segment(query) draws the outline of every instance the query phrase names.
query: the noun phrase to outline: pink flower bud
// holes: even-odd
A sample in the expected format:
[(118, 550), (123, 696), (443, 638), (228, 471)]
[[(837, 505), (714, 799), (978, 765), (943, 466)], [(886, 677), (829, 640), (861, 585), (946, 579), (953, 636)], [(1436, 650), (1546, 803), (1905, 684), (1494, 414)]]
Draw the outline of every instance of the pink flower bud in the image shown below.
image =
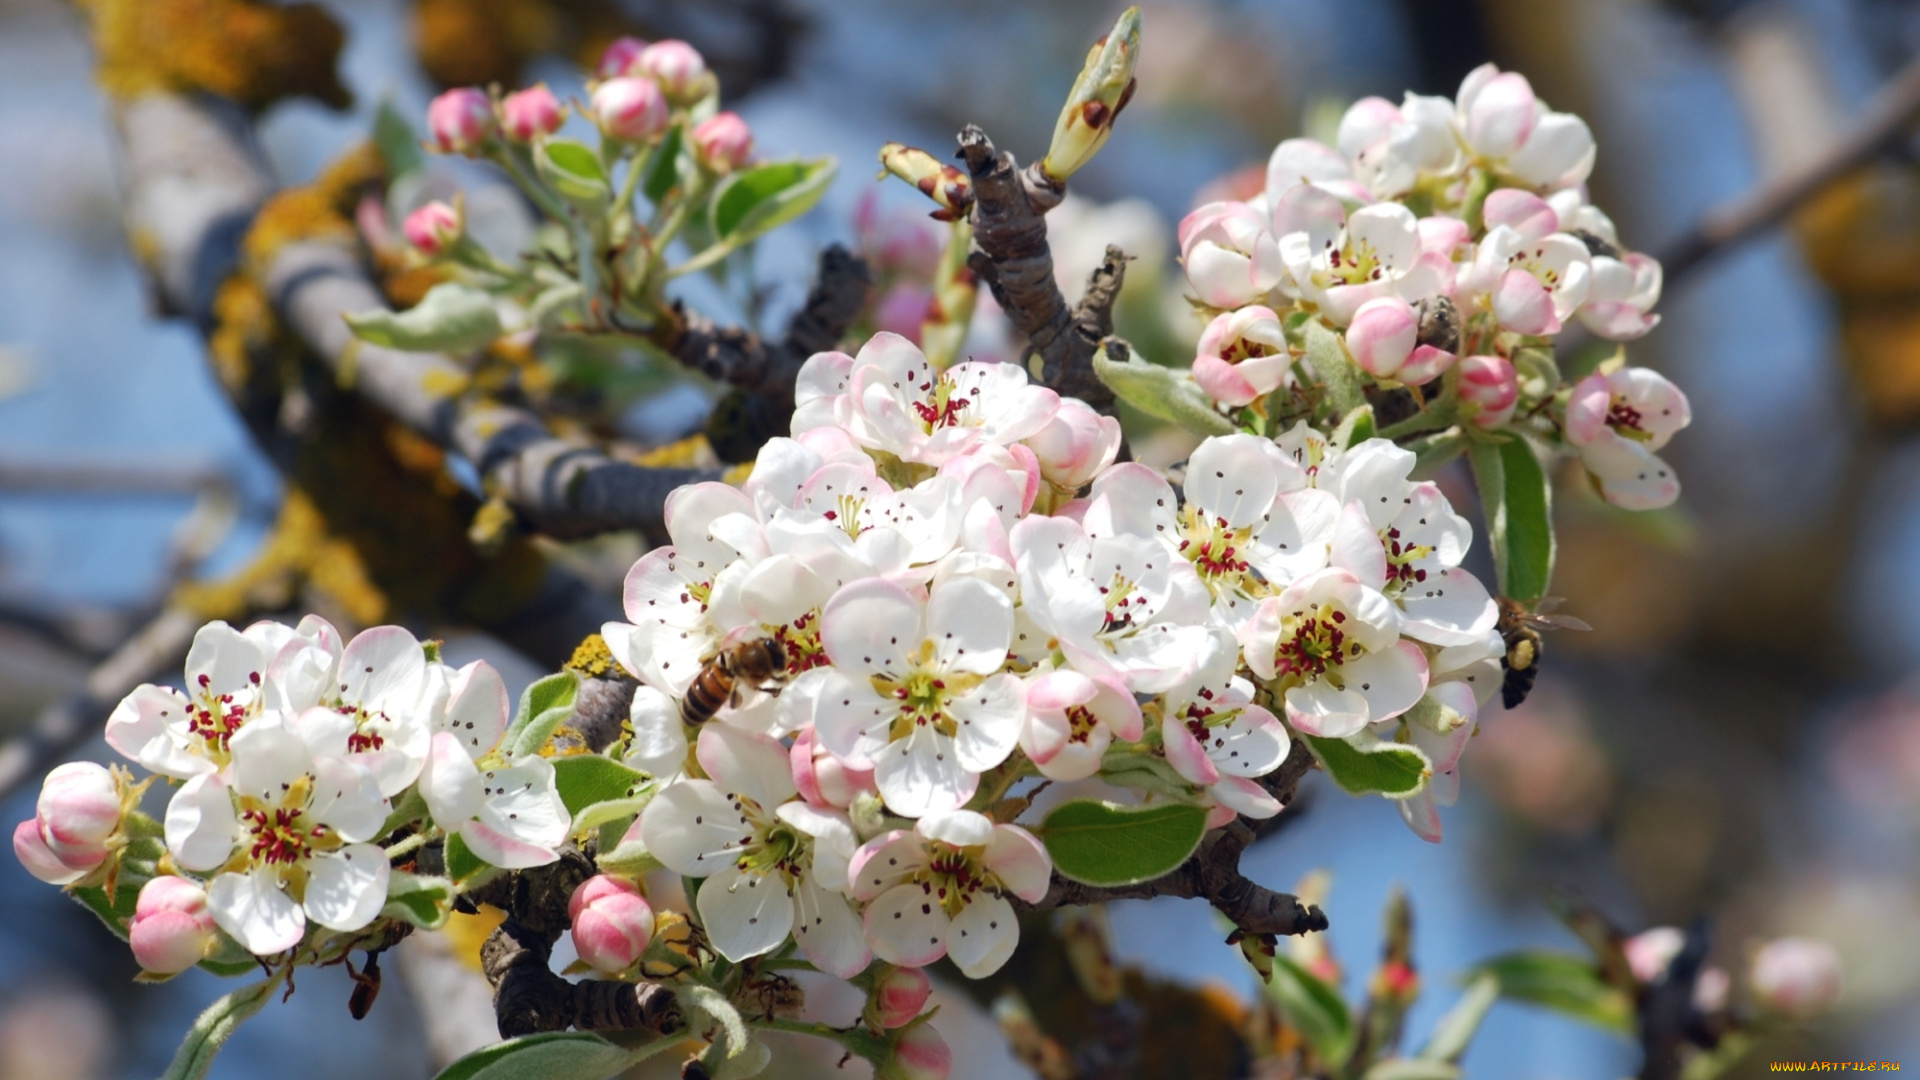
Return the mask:
[(894, 333), (918, 345), (921, 341), (921, 331), (934, 298), (930, 290), (908, 282), (903, 282), (890, 287), (875, 305), (874, 316), (875, 330)]
[(1764, 1007), (1789, 1016), (1805, 1018), (1823, 1011), (1836, 1000), (1840, 992), (1840, 965), (1836, 951), (1825, 942), (1801, 937), (1787, 937), (1768, 942), (1755, 957), (1750, 975), (1750, 984), (1756, 998)]
[(595, 120), (604, 134), (610, 137), (635, 142), (648, 142), (660, 136), (667, 128), (669, 119), (667, 103), (658, 86), (646, 78), (618, 77), (603, 82), (592, 91), (591, 100)]
[(175, 974), (194, 966), (208, 954), (217, 937), (214, 919), (206, 904), (206, 894), (200, 886), (183, 877), (163, 876), (148, 881), (139, 894), (133, 920), (129, 930), (129, 942), (136, 959), (145, 970), (161, 974)]
[(496, 131), (496, 122), (491, 101), (485, 92), (475, 88), (457, 88), (438, 95), (429, 106), (427, 116), (430, 136), (442, 152), (471, 154), (482, 146)]
[(46, 778), (36, 807), (40, 830), (48, 846), (67, 866), (91, 868), (106, 857), (106, 842), (120, 826), (122, 802), (118, 784), (108, 768), (89, 762), (71, 762), (57, 767)]
[(47, 884), (66, 885), (82, 878), (92, 867), (73, 868), (67, 865), (50, 848), (41, 832), (38, 819), (28, 819), (19, 823), (14, 833), (13, 842), (16, 858), (34, 876)]
[(436, 200), (418, 208), (408, 215), (403, 224), (403, 231), (410, 243), (424, 254), (441, 255), (459, 240), (465, 230), (462, 217), (457, 208)]
[(651, 77), (675, 104), (690, 104), (706, 94), (710, 80), (704, 59), (696, 49), (683, 41), (670, 39), (652, 43), (644, 48), (634, 62), (631, 74)]
[(920, 1015), (931, 993), (931, 982), (922, 969), (901, 967), (891, 970), (877, 982), (868, 1009), (868, 1016), (875, 1025), (884, 1029), (892, 1029), (904, 1026)]
[(615, 40), (607, 46), (595, 69), (596, 78), (603, 80), (632, 73), (632, 67), (647, 46), (646, 41), (630, 36), (623, 36)]
[(1286, 383), (1293, 363), (1278, 316), (1269, 308), (1253, 305), (1217, 315), (1201, 334), (1193, 367), (1194, 379), (1213, 399), (1232, 407), (1244, 406)]
[(1731, 989), (1731, 977), (1724, 969), (1717, 967), (1707, 967), (1699, 973), (1694, 987), (1693, 1004), (1702, 1013), (1716, 1013), (1726, 1009)]
[(1502, 224), (1512, 228), (1530, 243), (1559, 231), (1558, 215), (1545, 200), (1530, 192), (1514, 188), (1501, 188), (1489, 194), (1483, 203), (1483, 219), (1488, 229)]
[(1622, 947), (1635, 979), (1643, 984), (1650, 984), (1658, 980), (1665, 972), (1673, 959), (1685, 945), (1685, 934), (1675, 927), (1663, 926), (1649, 929), (1626, 940)]
[(922, 1023), (908, 1028), (900, 1034), (895, 1044), (891, 1072), (885, 1074), (904, 1080), (947, 1080), (952, 1071), (952, 1053), (946, 1042), (930, 1024)]
[(507, 96), (501, 105), (502, 129), (508, 138), (521, 142), (530, 142), (539, 136), (551, 134), (559, 129), (563, 121), (563, 113), (559, 102), (544, 83)]
[(877, 792), (872, 769), (853, 769), (836, 758), (815, 738), (812, 725), (800, 728), (790, 752), (790, 770), (797, 789), (805, 801), (816, 806), (847, 808), (864, 792)]
[(601, 972), (617, 973), (631, 968), (645, 951), (653, 933), (655, 914), (636, 886), (626, 880), (600, 874), (580, 884), (569, 901), (573, 943), (581, 959)]
[(1413, 353), (1395, 376), (1396, 380), (1409, 386), (1421, 386), (1436, 378), (1454, 365), (1457, 359), (1455, 354), (1430, 345), (1418, 345)]
[(1082, 487), (1113, 462), (1117, 455), (1122, 436), (1118, 420), (1101, 415), (1077, 399), (1062, 398), (1059, 410), (1045, 428), (1024, 441), (1037, 457), (1042, 476), (1057, 487), (1071, 491)]
[(1363, 303), (1356, 312), (1346, 331), (1347, 348), (1362, 369), (1378, 378), (1394, 378), (1413, 353), (1418, 335), (1418, 320), (1410, 305), (1399, 297), (1379, 297)]
[(1509, 361), (1499, 356), (1474, 355), (1459, 361), (1459, 391), (1463, 415), (1467, 415), (1474, 424), (1483, 428), (1497, 427), (1511, 418), (1518, 399), (1517, 373)]
[(696, 154), (699, 160), (715, 172), (729, 172), (742, 166), (749, 160), (753, 147), (753, 136), (750, 126), (737, 114), (729, 111), (716, 114), (694, 127), (691, 134)]

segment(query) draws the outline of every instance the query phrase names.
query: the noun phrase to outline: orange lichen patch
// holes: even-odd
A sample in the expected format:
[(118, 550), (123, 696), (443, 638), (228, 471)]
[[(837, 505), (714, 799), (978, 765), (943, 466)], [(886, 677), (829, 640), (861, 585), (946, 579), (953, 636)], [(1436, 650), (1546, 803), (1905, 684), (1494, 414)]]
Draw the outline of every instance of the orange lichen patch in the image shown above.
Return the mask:
[(1902, 429), (1920, 421), (1920, 294), (1905, 300), (1844, 305), (1841, 331), (1848, 363), (1858, 387), (1857, 398), (1878, 425)]
[(383, 255), (376, 258), (376, 270), (379, 274), (382, 289), (389, 302), (399, 311), (416, 306), (434, 286), (452, 279), (443, 268), (431, 265), (402, 265), (390, 256)]
[(601, 677), (611, 672), (618, 672), (618, 666), (601, 634), (591, 634), (581, 642), (565, 666), (569, 669), (590, 677)]
[(316, 3), (281, 5), (260, 0), (78, 0), (90, 16), (99, 58), (97, 77), (104, 90), (121, 98), (166, 91), (207, 91), (257, 110), (289, 96), (309, 96), (336, 108), (346, 108), (353, 98), (336, 73), (336, 62), (345, 38), (341, 27)]
[(268, 200), (257, 215), (243, 243), (243, 255), (252, 269), (264, 268), (281, 245), (297, 241), (321, 238), (356, 244), (360, 236), (351, 216), (363, 192), (384, 179), (384, 163), (375, 146), (368, 142), (352, 149), (332, 164), (310, 185), (284, 190)]
[(249, 382), (255, 368), (255, 360), (273, 346), (282, 333), (282, 327), (265, 294), (251, 278), (233, 277), (222, 283), (216, 293), (213, 306), (214, 325), (208, 336), (208, 351), (217, 377), (230, 393), (240, 393)]
[(302, 585), (309, 582), (328, 597), (351, 621), (366, 626), (380, 621), (387, 612), (386, 596), (370, 581), (365, 566), (352, 546), (328, 535), (326, 523), (311, 499), (297, 489), (288, 491), (273, 530), (251, 565), (221, 582), (192, 582), (177, 588), (173, 600), (206, 619), (239, 619), (254, 611), (283, 609), (295, 603)]

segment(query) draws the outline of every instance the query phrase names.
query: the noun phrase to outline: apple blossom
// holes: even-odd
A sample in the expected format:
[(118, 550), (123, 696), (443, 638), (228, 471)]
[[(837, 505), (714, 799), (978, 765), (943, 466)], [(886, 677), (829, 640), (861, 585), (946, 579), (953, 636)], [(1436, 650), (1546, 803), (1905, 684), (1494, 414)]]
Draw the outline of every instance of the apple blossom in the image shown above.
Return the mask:
[(719, 112), (694, 126), (690, 135), (698, 159), (709, 169), (723, 173), (740, 168), (750, 159), (753, 147), (753, 134), (746, 121), (734, 112)]
[(169, 975), (187, 970), (205, 958), (217, 942), (218, 935), (213, 916), (207, 906), (207, 894), (199, 885), (183, 876), (163, 875), (149, 880), (140, 890), (128, 932), (128, 941), (137, 962), (148, 972)]
[(923, 970), (915, 967), (896, 967), (888, 970), (876, 979), (865, 1014), (871, 1024), (882, 1029), (893, 1029), (903, 1027), (919, 1016), (931, 994), (931, 981)]
[(1595, 147), (1591, 132), (1579, 117), (1550, 110), (1537, 100), (1525, 76), (1500, 70), (1489, 62), (1467, 74), (1456, 95), (1455, 125), (1463, 141), (1474, 154), (1501, 167), (1522, 182), (1536, 188), (1558, 188), (1583, 182), (1594, 165)]
[(668, 39), (647, 44), (629, 66), (629, 74), (646, 76), (658, 86), (674, 105), (689, 105), (705, 96), (713, 88), (713, 80), (701, 55), (694, 47), (683, 41)]
[(610, 974), (622, 973), (636, 965), (652, 939), (655, 923), (654, 911), (636, 885), (624, 879), (601, 874), (582, 882), (571, 895), (568, 906), (572, 942), (579, 957), (596, 970)]
[(1001, 763), (1015, 747), (1025, 716), (1024, 690), (1016, 676), (999, 672), (1013, 635), (1013, 605), (1002, 591), (975, 578), (957, 578), (934, 584), (923, 602), (895, 583), (872, 578), (842, 587), (825, 608), (820, 637), (833, 664), (816, 705), (816, 735), (836, 756), (856, 768), (873, 767), (878, 788), (889, 809), (908, 817), (957, 808), (973, 796), (980, 773)]
[(594, 88), (589, 98), (595, 122), (607, 137), (635, 143), (650, 142), (665, 133), (669, 123), (668, 104), (659, 87), (650, 79), (624, 76), (606, 80)]
[(671, 697), (682, 697), (701, 669), (705, 659), (717, 652), (727, 628), (716, 625), (710, 615), (717, 590), (723, 599), (736, 594), (740, 580), (750, 569), (733, 546), (713, 535), (714, 522), (733, 514), (752, 514), (753, 504), (743, 492), (719, 483), (703, 483), (677, 489), (668, 497), (664, 521), (672, 545), (655, 549), (637, 561), (626, 576), (622, 598), (629, 623), (608, 623), (601, 631), (613, 656), (642, 682)]
[(1181, 261), (1200, 301), (1217, 308), (1232, 309), (1258, 301), (1282, 281), (1285, 270), (1278, 245), (1265, 215), (1245, 203), (1221, 202), (1204, 205), (1183, 218), (1178, 230)]
[(854, 853), (848, 872), (853, 897), (865, 903), (865, 936), (875, 955), (889, 963), (920, 968), (948, 955), (968, 978), (982, 978), (1001, 968), (1018, 944), (1018, 921), (1007, 894), (1035, 903), (1047, 892), (1053, 864), (1041, 842), (1019, 826), (999, 823), (972, 811), (958, 810), (921, 816), (912, 830), (892, 830), (867, 842)]
[(1496, 225), (1480, 241), (1471, 267), (1463, 270), (1455, 288), (1456, 298), (1467, 293), (1474, 305), (1491, 311), (1502, 327), (1524, 335), (1534, 336), (1556, 334), (1586, 300), (1592, 281), (1591, 260), (1585, 245), (1571, 235), (1556, 233), (1531, 240), (1509, 225)]
[(1080, 780), (1098, 772), (1105, 752), (1115, 738), (1132, 743), (1142, 738), (1141, 710), (1125, 686), (1109, 678), (1094, 679), (1071, 669), (1038, 674), (1027, 686), (1028, 719), (1019, 744), (1044, 777), (1055, 780)]
[(871, 769), (858, 769), (850, 767), (830, 753), (814, 735), (812, 727), (808, 725), (799, 730), (789, 751), (790, 766), (795, 785), (801, 798), (813, 805), (825, 808), (846, 809), (863, 793), (877, 793)]
[(1608, 340), (1625, 341), (1642, 337), (1659, 323), (1660, 317), (1650, 311), (1660, 298), (1663, 280), (1661, 263), (1649, 256), (1635, 252), (1622, 252), (1596, 237), (1585, 240), (1591, 252), (1592, 284), (1578, 314), (1581, 322), (1597, 335)]
[(644, 809), (637, 824), (649, 852), (675, 872), (705, 878), (695, 900), (708, 936), (720, 954), (735, 962), (775, 950), (792, 935), (804, 955), (819, 969), (849, 979), (870, 962), (856, 916), (840, 891), (846, 887), (848, 858), (853, 854), (854, 834), (845, 815), (793, 800), (796, 793), (784, 749), (771, 737), (711, 723), (700, 731), (696, 756), (710, 779), (689, 779), (665, 786)]
[(506, 96), (501, 104), (501, 130), (509, 139), (524, 143), (558, 131), (565, 119), (561, 105), (545, 84), (542, 83)]
[(430, 256), (447, 253), (464, 235), (464, 217), (456, 207), (436, 200), (419, 207), (408, 215), (403, 224), (403, 232), (413, 247)]
[(1281, 224), (1277, 208), (1282, 198), (1299, 187), (1311, 187), (1346, 204), (1365, 204), (1373, 201), (1373, 196), (1366, 186), (1355, 178), (1351, 165), (1339, 151), (1313, 139), (1295, 138), (1282, 141), (1269, 156), (1265, 179), (1264, 198), (1268, 209), (1275, 211), (1275, 235), (1279, 236), (1291, 230)]
[(429, 105), (427, 116), (430, 137), (442, 152), (473, 155), (496, 133), (496, 120), (492, 102), (484, 91), (470, 87), (449, 90), (436, 97)]
[(1684, 393), (1659, 374), (1645, 368), (1626, 368), (1589, 376), (1574, 387), (1566, 405), (1565, 435), (1608, 501), (1630, 510), (1654, 509), (1671, 504), (1679, 495), (1679, 484), (1670, 467), (1654, 453), (1691, 420), (1690, 406)]
[(1192, 367), (1195, 382), (1219, 403), (1236, 408), (1248, 405), (1290, 382), (1293, 361), (1279, 317), (1270, 308), (1254, 305), (1218, 314), (1202, 332)]
[(1335, 139), (1342, 154), (1350, 161), (1353, 171), (1377, 198), (1391, 198), (1410, 190), (1422, 176), (1450, 175), (1460, 169), (1463, 159), (1451, 127), (1453, 104), (1448, 99), (1407, 93), (1400, 107), (1376, 96), (1357, 100), (1343, 116)]
[(1789, 936), (1770, 941), (1754, 956), (1749, 976), (1749, 982), (1755, 997), (1766, 1009), (1791, 1017), (1804, 1019), (1825, 1010), (1840, 996), (1841, 974), (1839, 958), (1832, 946), (1816, 939)]
[(1518, 375), (1510, 361), (1498, 355), (1477, 355), (1464, 358), (1458, 365), (1458, 389), (1461, 415), (1476, 427), (1491, 429), (1504, 425), (1511, 419), (1518, 401)]

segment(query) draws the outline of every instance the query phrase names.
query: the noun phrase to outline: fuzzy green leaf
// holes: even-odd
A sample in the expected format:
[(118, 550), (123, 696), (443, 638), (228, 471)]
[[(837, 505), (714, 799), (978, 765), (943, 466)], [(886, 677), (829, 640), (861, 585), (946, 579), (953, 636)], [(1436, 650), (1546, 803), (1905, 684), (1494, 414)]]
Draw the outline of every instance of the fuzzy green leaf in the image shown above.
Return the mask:
[(1594, 963), (1584, 958), (1542, 950), (1528, 950), (1500, 956), (1477, 967), (1470, 975), (1488, 974), (1498, 980), (1500, 996), (1539, 1006), (1622, 1035), (1630, 1035), (1634, 1025), (1634, 1006), (1626, 993), (1605, 983)]
[(453, 883), (449, 878), (419, 875), (397, 870), (392, 872), (383, 916), (402, 920), (422, 929), (437, 929), (444, 924), (451, 909), (453, 897)]
[(1301, 736), (1326, 771), (1344, 791), (1356, 795), (1379, 794), (1392, 798), (1405, 798), (1415, 794), (1424, 786), (1431, 774), (1431, 763), (1424, 753), (1410, 745), (1384, 741), (1364, 733), (1349, 739), (1337, 739)]
[(1491, 974), (1483, 974), (1473, 980), (1460, 1000), (1436, 1025), (1419, 1056), (1428, 1061), (1455, 1063), (1459, 1061), (1500, 992), (1499, 979)]
[(554, 675), (543, 678), (530, 685), (521, 697), (515, 717), (503, 741), (512, 756), (535, 756), (556, 730), (572, 716), (580, 683), (578, 675), (571, 671), (562, 671)]
[(262, 1009), (278, 982), (276, 978), (269, 978), (234, 991), (216, 1000), (196, 1019), (161, 1080), (199, 1080), (206, 1075), (220, 1049), (241, 1023)]
[(837, 170), (837, 162), (832, 157), (807, 161), (774, 162), (742, 170), (731, 175), (716, 189), (709, 216), (716, 239), (736, 247), (760, 236), (812, 209), (825, 193)]
[(580, 1032), (550, 1032), (512, 1039), (483, 1048), (457, 1061), (438, 1074), (436, 1080), (603, 1080), (616, 1075), (626, 1067), (632, 1054), (596, 1035)]
[[(1193, 380), (1189, 370), (1165, 367), (1139, 359), (1123, 343), (1113, 342), (1097, 351), (1092, 360), (1096, 375), (1123, 401), (1142, 412), (1200, 435), (1228, 435), (1238, 431), (1233, 422), (1215, 410), (1212, 400)], [(1117, 358), (1109, 354), (1115, 345), (1120, 354)]]
[(1127, 885), (1159, 878), (1179, 867), (1194, 851), (1204, 833), (1207, 811), (1201, 807), (1179, 803), (1131, 806), (1082, 799), (1065, 802), (1049, 813), (1039, 831), (1058, 871), (1070, 879), (1094, 886)]
[(571, 203), (589, 209), (602, 208), (612, 197), (611, 185), (599, 156), (590, 148), (574, 140), (551, 139), (540, 145), (535, 152), (535, 166), (540, 178)]
[(373, 135), (374, 142), (384, 162), (389, 180), (396, 180), (423, 168), (424, 158), (417, 135), (389, 99), (383, 100), (376, 114)]
[(1327, 393), (1327, 399), (1335, 414), (1344, 417), (1365, 405), (1365, 375), (1349, 357), (1341, 334), (1318, 318), (1305, 323), (1302, 330), (1307, 359)]
[(1526, 603), (1543, 597), (1550, 583), (1555, 550), (1551, 518), (1551, 484), (1527, 440), (1515, 435), (1502, 441), (1475, 441), (1468, 452), (1487, 523), (1501, 594)]
[(1303, 1036), (1322, 1062), (1332, 1064), (1342, 1062), (1349, 1051), (1354, 1033), (1352, 1017), (1337, 989), (1313, 974), (1285, 953), (1274, 956), (1273, 970), (1267, 985), (1268, 994), (1290, 1025)]
[(578, 815), (590, 805), (627, 798), (635, 787), (647, 779), (644, 774), (610, 758), (595, 753), (553, 758), (553, 763), (558, 790), (570, 815)]
[(346, 315), (346, 321), (356, 337), (371, 344), (410, 351), (439, 352), (466, 352), (486, 346), (503, 333), (493, 298), (487, 292), (449, 281), (432, 287), (419, 304), (403, 312), (376, 310)]
[(684, 124), (675, 124), (653, 150), (646, 164), (646, 174), (642, 181), (642, 188), (648, 202), (657, 205), (672, 189), (680, 184), (683, 176), (683, 160)]

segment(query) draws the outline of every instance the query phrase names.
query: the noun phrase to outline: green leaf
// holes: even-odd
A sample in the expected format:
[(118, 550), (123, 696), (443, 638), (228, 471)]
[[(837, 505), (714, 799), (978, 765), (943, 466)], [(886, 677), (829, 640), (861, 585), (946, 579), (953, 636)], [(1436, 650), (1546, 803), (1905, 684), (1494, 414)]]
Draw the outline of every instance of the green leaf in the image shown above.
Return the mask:
[(435, 1080), (604, 1080), (621, 1072), (627, 1066), (631, 1053), (596, 1035), (578, 1032), (550, 1032), (512, 1039), (489, 1046), (466, 1056), (440, 1072)]
[(627, 798), (635, 787), (646, 779), (646, 775), (610, 758), (595, 753), (553, 758), (553, 763), (558, 789), (570, 815), (577, 815), (591, 805)]
[(709, 1072), (720, 1062), (742, 1055), (749, 1043), (748, 1030), (739, 1012), (725, 996), (713, 988), (695, 983), (686, 985), (676, 990), (677, 999), (688, 1013), (689, 1029), (695, 1031), (718, 1028), (712, 1046), (708, 1059)]
[(1380, 794), (1390, 798), (1406, 798), (1419, 792), (1431, 775), (1431, 761), (1414, 746), (1382, 740), (1364, 732), (1349, 739), (1332, 739), (1301, 735), (1326, 771), (1344, 791), (1355, 795)]
[(1344, 1061), (1353, 1038), (1353, 1023), (1346, 1004), (1337, 989), (1313, 974), (1285, 953), (1275, 955), (1273, 970), (1267, 985), (1268, 995), (1291, 1026), (1303, 1036), (1323, 1063), (1335, 1064)]
[(1473, 980), (1460, 1000), (1436, 1025), (1419, 1056), (1428, 1061), (1458, 1063), (1500, 992), (1500, 981), (1492, 974), (1483, 974)]
[(1363, 1074), (1363, 1080), (1456, 1080), (1462, 1074), (1456, 1065), (1438, 1061), (1412, 1058), (1394, 1058), (1377, 1062)]
[(432, 287), (420, 303), (403, 312), (380, 309), (345, 315), (346, 322), (357, 337), (371, 344), (410, 351), (439, 352), (464, 352), (480, 348), (500, 337), (503, 332), (493, 298), (486, 292), (449, 281)]
[(591, 149), (578, 141), (551, 138), (536, 148), (535, 166), (540, 178), (571, 203), (592, 210), (603, 208), (612, 198), (611, 185), (599, 156)]
[(1551, 487), (1528, 441), (1516, 435), (1503, 441), (1476, 441), (1468, 452), (1480, 495), (1502, 595), (1524, 602), (1533, 602), (1544, 596), (1550, 582), (1555, 544), (1551, 520)]
[(1040, 833), (1058, 871), (1070, 879), (1094, 886), (1127, 885), (1159, 878), (1180, 866), (1194, 852), (1205, 830), (1206, 809), (1178, 802), (1135, 807), (1082, 799), (1065, 802), (1046, 815)]
[(646, 164), (646, 174), (642, 182), (642, 190), (649, 203), (657, 205), (673, 188), (681, 183), (684, 174), (682, 150), (684, 139), (684, 124), (675, 124), (652, 152)]
[(220, 1049), (241, 1023), (262, 1009), (279, 979), (270, 978), (234, 991), (216, 1000), (197, 1017), (161, 1080), (199, 1080), (206, 1075)]
[(1622, 1035), (1630, 1035), (1634, 1026), (1633, 1005), (1627, 994), (1604, 983), (1595, 965), (1585, 958), (1542, 950), (1526, 950), (1495, 958), (1475, 968), (1471, 975), (1489, 974), (1498, 980), (1500, 996), (1549, 1009)]
[[(630, 797), (607, 799), (586, 804), (574, 814), (570, 832), (576, 835), (605, 824), (637, 816), (652, 799), (654, 791), (649, 789)], [(562, 792), (564, 801), (566, 797), (564, 786)]]
[(1413, 451), (1416, 456), (1416, 463), (1411, 475), (1416, 481), (1432, 479), (1442, 467), (1452, 462), (1468, 449), (1468, 438), (1458, 427), (1420, 436), (1402, 442), (1403, 448)]
[(647, 850), (643, 842), (638, 839), (619, 844), (612, 851), (602, 852), (596, 859), (596, 864), (602, 872), (635, 877), (662, 868), (663, 864)]
[[(1192, 379), (1190, 371), (1160, 366), (1137, 358), (1123, 342), (1111, 339), (1092, 357), (1095, 374), (1123, 401), (1144, 413), (1201, 435), (1228, 435), (1238, 431), (1233, 422), (1215, 410), (1212, 400)], [(1117, 359), (1109, 355), (1110, 350), (1120, 352)]]
[(444, 860), (448, 876), (457, 883), (469, 887), (477, 883), (484, 876), (488, 876), (497, 869), (475, 855), (458, 834), (447, 835), (444, 851)]
[(710, 218), (716, 238), (735, 247), (766, 233), (810, 210), (822, 198), (837, 170), (837, 161), (831, 157), (807, 161), (772, 162), (733, 173), (717, 187), (710, 208)]
[(1344, 417), (1365, 405), (1364, 375), (1349, 356), (1340, 334), (1321, 320), (1315, 318), (1305, 323), (1303, 330), (1307, 359), (1327, 392), (1327, 399), (1335, 414)]
[(580, 677), (572, 671), (563, 671), (539, 680), (528, 687), (521, 697), (516, 715), (503, 741), (512, 756), (528, 756), (537, 754), (557, 729), (573, 715)]
[(1341, 448), (1349, 449), (1361, 442), (1374, 437), (1376, 429), (1376, 420), (1371, 405), (1363, 405), (1345, 414), (1333, 433), (1331, 441)]
[(387, 901), (382, 913), (386, 917), (400, 919), (422, 929), (437, 929), (444, 924), (451, 910), (453, 895), (453, 882), (444, 877), (418, 875), (398, 870), (391, 872)]
[(382, 101), (375, 118), (373, 133), (374, 144), (383, 158), (389, 182), (422, 169), (424, 158), (417, 135), (405, 119), (394, 107), (390, 98)]

